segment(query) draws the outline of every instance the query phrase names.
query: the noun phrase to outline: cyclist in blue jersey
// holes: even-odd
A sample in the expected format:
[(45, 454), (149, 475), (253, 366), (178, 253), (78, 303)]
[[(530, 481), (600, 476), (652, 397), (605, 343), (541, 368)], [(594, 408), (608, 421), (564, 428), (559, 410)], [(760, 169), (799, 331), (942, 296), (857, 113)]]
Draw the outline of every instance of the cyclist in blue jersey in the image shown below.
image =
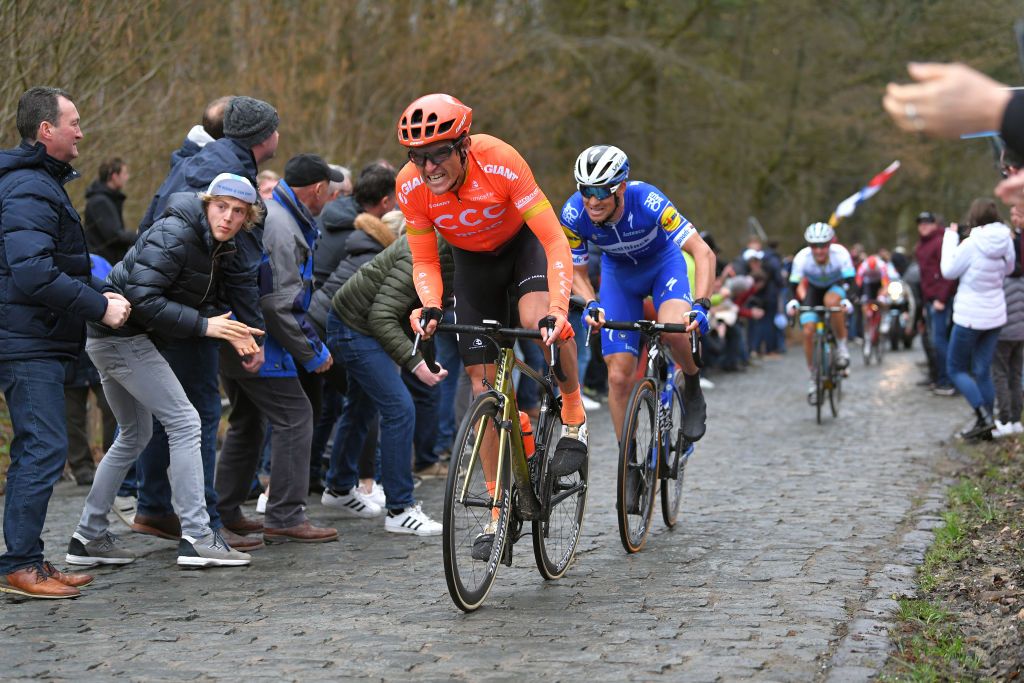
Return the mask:
[[(569, 198), (561, 211), (561, 223), (570, 244), (574, 264), (573, 291), (586, 299), (585, 321), (594, 328), (601, 328), (606, 316), (613, 321), (643, 319), (643, 300), (652, 295), (659, 322), (686, 323), (691, 307), (697, 316), (688, 326), (689, 333), (707, 334), (709, 299), (715, 275), (716, 257), (695, 228), (657, 187), (640, 181), (628, 181), (629, 163), (626, 154), (614, 146), (597, 145), (584, 150), (576, 160), (575, 175), (578, 191)], [(602, 333), (602, 350), (608, 369), (610, 413), (618, 436), (635, 374), (640, 344), (640, 333), (608, 330)], [(699, 440), (705, 432), (706, 406), (699, 382), (699, 371), (692, 358), (688, 335), (668, 334), (663, 337), (686, 378), (683, 390), (686, 409), (682, 433), (691, 441)], [(601, 250), (600, 304), (587, 271), (588, 253), (587, 242), (594, 242)], [(695, 282), (691, 288), (682, 251), (690, 253), (695, 263)]]
[[(850, 287), (854, 281), (856, 273), (850, 253), (846, 248), (835, 242), (835, 231), (830, 225), (820, 222), (809, 225), (804, 234), (807, 245), (795, 255), (789, 281), (794, 287), (795, 298), (788, 302), (786, 309), (789, 315), (794, 315), (800, 305), (813, 306), (843, 307), (847, 315), (853, 313), (853, 306), (848, 297)], [(803, 339), (806, 361), (811, 373), (808, 395), (814, 395), (816, 388), (813, 365), (813, 351), (816, 316), (813, 312), (801, 314), (800, 322), (803, 329)], [(849, 356), (845, 315), (832, 315), (830, 321), (837, 343), (837, 358), (839, 366), (845, 370), (849, 364)]]

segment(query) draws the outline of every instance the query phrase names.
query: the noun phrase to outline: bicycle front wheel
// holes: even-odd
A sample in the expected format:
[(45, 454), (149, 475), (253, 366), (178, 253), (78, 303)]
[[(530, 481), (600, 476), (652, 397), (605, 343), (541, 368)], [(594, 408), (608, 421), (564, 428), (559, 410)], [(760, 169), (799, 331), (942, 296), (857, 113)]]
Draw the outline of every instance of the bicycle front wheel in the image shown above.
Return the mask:
[(544, 466), (536, 487), (540, 501), (547, 511), (546, 518), (532, 521), (533, 547), (538, 570), (545, 579), (557, 579), (564, 575), (574, 558), (580, 538), (588, 491), (588, 463), (584, 465), (580, 470), (568, 476), (554, 477), (547, 472), (547, 467), (561, 434), (562, 424), (558, 410), (554, 409), (548, 415), (537, 442), (537, 452), (534, 457), (543, 457)]
[[(511, 450), (508, 438), (503, 452), (499, 490), (495, 490), (494, 473), (497, 467), (501, 412), (497, 397), (485, 393), (474, 400), (462, 421), (453, 449), (446, 486), (443, 516), (443, 555), (445, 575), (451, 598), (458, 608), (466, 612), (474, 611), (482, 604), (491, 588), (506, 546), (511, 508), (510, 502)], [(483, 455), (488, 455), (492, 476), (486, 476)]]
[(620, 448), (616, 507), (621, 541), (627, 553), (636, 553), (643, 547), (649, 530), (657, 483), (656, 471), (659, 443), (656, 416), (657, 397), (654, 382), (648, 377), (637, 382), (632, 391), (624, 419)]
[(816, 386), (815, 391), (815, 397), (816, 419), (818, 424), (822, 424), (822, 415), (824, 396), (824, 389), (826, 366), (825, 344), (823, 339), (820, 335), (815, 343), (814, 356), (814, 369)]
[(662, 433), (661, 485), (661, 504), (663, 521), (669, 529), (675, 526), (681, 501), (685, 466), (688, 458), (687, 453), (691, 446), (682, 434), (682, 425), (684, 406), (681, 393), (678, 388), (673, 386), (671, 390), (671, 408), (669, 412), (671, 425)]

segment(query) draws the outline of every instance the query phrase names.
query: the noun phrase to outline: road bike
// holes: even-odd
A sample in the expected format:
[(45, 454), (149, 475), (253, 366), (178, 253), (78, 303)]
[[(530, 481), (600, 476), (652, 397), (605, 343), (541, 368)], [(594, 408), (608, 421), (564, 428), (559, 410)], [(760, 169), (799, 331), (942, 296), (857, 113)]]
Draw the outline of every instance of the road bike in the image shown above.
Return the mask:
[[(687, 325), (641, 320), (631, 322), (605, 321), (604, 329), (640, 332), (646, 342), (646, 365), (644, 373), (632, 389), (624, 416), (620, 439), (616, 505), (620, 540), (627, 553), (636, 553), (644, 546), (651, 524), (655, 498), (660, 487), (662, 518), (669, 529), (677, 524), (686, 464), (695, 447), (681, 434), (685, 404), (676, 380), (682, 376), (671, 362), (663, 347), (660, 336), (664, 333), (684, 333)], [(695, 361), (700, 361), (696, 335), (691, 335), (691, 346)]]
[[(480, 607), (491, 589), (500, 563), (512, 566), (512, 547), (524, 534), (524, 524), (529, 521), (536, 565), (544, 579), (557, 579), (564, 575), (573, 560), (579, 543), (588, 490), (588, 464), (585, 450), (562, 459), (553, 457), (562, 431), (561, 396), (557, 395), (554, 374), (557, 363), (557, 350), (553, 348), (550, 361), (543, 375), (515, 357), (515, 340), (541, 339), (539, 329), (506, 328), (490, 320), (480, 325), (440, 324), (437, 332), (468, 334), (487, 340), (499, 349), (494, 383), (473, 400), (461, 422), (452, 451), (443, 510), (443, 562), (450, 595), (456, 606), (467, 613)], [(521, 381), (537, 382), (542, 394), (539, 416), (532, 428), (534, 452), (529, 454), (530, 433), (523, 442), (528, 419), (518, 409), (512, 371), (519, 370)]]
[(886, 335), (882, 330), (884, 317), (888, 313), (883, 311), (877, 299), (867, 302), (864, 320), (864, 330), (862, 352), (865, 365), (870, 365), (872, 360), (877, 364), (881, 364), (884, 356)]
[(845, 314), (845, 309), (841, 307), (811, 306), (799, 306), (799, 314), (812, 313), (816, 315), (812, 371), (814, 375), (815, 391), (808, 395), (808, 401), (816, 408), (816, 419), (818, 424), (822, 423), (823, 407), (826, 397), (833, 417), (837, 417), (842, 394), (843, 371), (840, 367), (836, 350), (837, 344), (830, 322), (833, 313)]

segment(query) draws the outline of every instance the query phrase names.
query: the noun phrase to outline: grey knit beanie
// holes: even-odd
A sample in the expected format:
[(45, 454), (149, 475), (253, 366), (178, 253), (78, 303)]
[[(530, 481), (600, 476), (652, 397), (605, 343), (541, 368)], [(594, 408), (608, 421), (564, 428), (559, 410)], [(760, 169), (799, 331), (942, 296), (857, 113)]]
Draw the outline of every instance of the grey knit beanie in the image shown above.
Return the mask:
[(237, 96), (230, 101), (225, 110), (224, 119), (224, 133), (226, 137), (233, 139), (242, 145), (250, 149), (270, 137), (279, 126), (279, 117), (277, 112), (271, 105), (264, 101), (245, 96)]

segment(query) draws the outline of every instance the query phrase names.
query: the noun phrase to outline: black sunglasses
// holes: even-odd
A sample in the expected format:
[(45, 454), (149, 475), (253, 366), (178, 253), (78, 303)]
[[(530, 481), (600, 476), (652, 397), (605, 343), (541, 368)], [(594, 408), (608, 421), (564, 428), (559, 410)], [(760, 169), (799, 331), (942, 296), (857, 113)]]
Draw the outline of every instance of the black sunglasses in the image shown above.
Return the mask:
[(461, 137), (453, 142), (442, 146), (433, 151), (429, 151), (417, 149), (410, 149), (408, 152), (408, 159), (415, 165), (421, 167), (425, 166), (427, 160), (431, 161), (434, 165), (439, 165), (447, 160), (459, 145), (463, 138)]

